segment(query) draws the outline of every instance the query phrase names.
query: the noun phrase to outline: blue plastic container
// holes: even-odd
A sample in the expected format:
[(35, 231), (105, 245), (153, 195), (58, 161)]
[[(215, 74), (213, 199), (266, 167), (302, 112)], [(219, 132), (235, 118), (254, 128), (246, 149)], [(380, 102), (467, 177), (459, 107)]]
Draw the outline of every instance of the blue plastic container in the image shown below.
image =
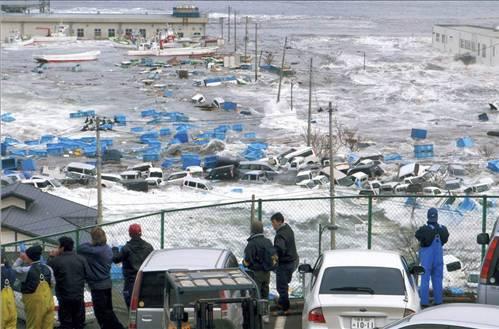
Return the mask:
[(135, 133), (139, 133), (144, 131), (144, 128), (142, 127), (132, 127), (131, 130), (131, 132)]
[(420, 129), (412, 128), (411, 133), (411, 138), (417, 140), (426, 139), (427, 135), (427, 130), (423, 129)]
[(246, 133), (242, 136), (247, 139), (251, 139), (256, 138), (256, 133), (254, 132), (250, 132)]
[(168, 128), (161, 128), (159, 132), (159, 135), (162, 136), (167, 136), (171, 135), (171, 130)]
[(244, 131), (243, 130), (243, 125), (241, 124), (236, 124), (232, 125), (232, 130), (238, 132)]
[(118, 114), (120, 115), (115, 115), (114, 118), (115, 124), (119, 126), (126, 126), (126, 116), (122, 114)]
[(172, 167), (174, 163), (174, 159), (168, 159), (168, 158), (164, 160), (161, 165), (162, 168), (168, 168)]
[(389, 153), (391, 154), (387, 154), (383, 157), (385, 162), (391, 161), (395, 161), (402, 160), (402, 156), (400, 154), (396, 153)]
[(459, 148), (468, 148), (473, 147), (474, 143), (472, 139), (469, 137), (460, 137), (456, 142), (456, 146)]
[(55, 137), (56, 136), (50, 135), (42, 135), (40, 139), (40, 144), (44, 144), (52, 141)]

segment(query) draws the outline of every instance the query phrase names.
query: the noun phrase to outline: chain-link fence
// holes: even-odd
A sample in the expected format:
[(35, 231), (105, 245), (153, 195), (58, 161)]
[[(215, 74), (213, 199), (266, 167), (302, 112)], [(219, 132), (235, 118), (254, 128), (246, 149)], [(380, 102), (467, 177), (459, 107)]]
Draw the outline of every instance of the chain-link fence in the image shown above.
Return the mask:
[[(331, 198), (306, 198), (245, 201), (164, 211), (108, 223), (101, 225), (106, 232), (109, 246), (123, 246), (129, 238), (128, 228), (131, 223), (138, 223), (142, 226), (143, 238), (152, 244), (155, 249), (183, 247), (207, 247), (226, 248), (232, 251), (238, 259), (242, 259), (245, 245), (250, 234), (250, 219), (263, 220), (266, 237), (273, 239), (274, 234), (270, 221), (271, 214), (281, 212), (295, 233), (300, 262), (313, 264), (321, 251), (331, 249), (331, 234), (335, 237), (335, 248), (381, 249), (398, 251), (411, 262), (418, 263), (418, 247), (414, 234), (418, 227), (426, 223), (427, 208), (436, 207), (439, 211), (439, 223), (446, 225), (450, 233), (449, 242), (444, 246), (446, 262), (460, 261), (463, 269), (450, 273), (445, 273), (444, 286), (464, 289), (474, 289), (468, 279), (478, 272), (484, 248), (476, 243), (476, 235), (482, 232), (489, 232), (499, 215), (499, 196), (470, 197), (466, 196), (441, 197), (431, 196), (387, 196), (377, 197), (367, 196), (363, 197), (335, 197), (334, 202), (334, 218), (337, 229), (331, 231)], [(57, 239), (63, 235), (72, 237), (77, 245), (90, 240), (89, 233), (91, 227), (2, 245), (7, 257), (13, 260), (22, 248), (41, 243), (47, 256), (48, 252), (57, 245)], [(121, 268), (113, 265), (112, 276), (114, 280), (115, 296), (121, 296)], [(300, 296), (302, 291), (296, 274), (291, 286), (291, 296)], [(117, 302), (124, 307), (123, 300)]]

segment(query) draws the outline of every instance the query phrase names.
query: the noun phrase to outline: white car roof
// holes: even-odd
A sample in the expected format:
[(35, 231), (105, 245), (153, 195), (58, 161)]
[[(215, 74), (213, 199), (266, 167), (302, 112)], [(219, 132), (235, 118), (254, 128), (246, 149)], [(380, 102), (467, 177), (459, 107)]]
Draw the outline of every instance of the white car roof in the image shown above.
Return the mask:
[(163, 172), (161, 168), (153, 167), (154, 168), (150, 168), (149, 171), (150, 172), (161, 172), (161, 173)]
[(141, 172), (134, 170), (131, 170), (123, 172), (119, 175), (137, 175)]
[(93, 170), (95, 169), (95, 165), (88, 164), (84, 163), (76, 162), (72, 162), (67, 165), (66, 168), (71, 167), (84, 169)]
[(117, 174), (103, 173), (102, 172), (101, 177), (110, 177), (117, 178), (121, 178), (121, 176)]
[(401, 268), (401, 257), (399, 253), (392, 251), (383, 251), (348, 249), (336, 250), (325, 251), (323, 255), (324, 257), (323, 266), (326, 267), (353, 266), (357, 266), (376, 267), (380, 267)]
[(413, 315), (404, 325), (414, 325), (420, 323), (424, 323), (447, 324), (451, 325), (475, 328), (497, 328), (497, 322), (499, 318), (499, 306), (465, 303), (455, 303), (453, 304), (444, 304), (434, 307), (426, 309)]

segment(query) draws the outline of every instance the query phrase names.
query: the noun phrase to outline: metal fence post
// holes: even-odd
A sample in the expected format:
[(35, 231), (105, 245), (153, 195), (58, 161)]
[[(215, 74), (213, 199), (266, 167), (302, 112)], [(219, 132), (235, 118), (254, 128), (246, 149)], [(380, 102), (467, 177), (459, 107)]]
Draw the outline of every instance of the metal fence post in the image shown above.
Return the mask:
[[(487, 220), (487, 196), (483, 196), (482, 203), (482, 233), (486, 233), (486, 232), (487, 226), (486, 228)], [(486, 246), (482, 244), (481, 249), (481, 261), (484, 258), (486, 250)]]
[(77, 230), (76, 232), (75, 241), (76, 239), (75, 247), (76, 252), (80, 243), (80, 230)]
[(258, 215), (258, 219), (261, 223), (262, 219), (262, 210), (263, 212), (262, 205), (262, 199), (258, 199), (258, 209), (257, 211)]
[(370, 194), (368, 197), (368, 232), (367, 230), (368, 238), (367, 243), (368, 249), (371, 249), (372, 245), (372, 197)]
[(160, 248), (163, 249), (164, 249), (164, 229), (165, 213), (163, 210), (161, 213), (161, 224), (160, 243)]

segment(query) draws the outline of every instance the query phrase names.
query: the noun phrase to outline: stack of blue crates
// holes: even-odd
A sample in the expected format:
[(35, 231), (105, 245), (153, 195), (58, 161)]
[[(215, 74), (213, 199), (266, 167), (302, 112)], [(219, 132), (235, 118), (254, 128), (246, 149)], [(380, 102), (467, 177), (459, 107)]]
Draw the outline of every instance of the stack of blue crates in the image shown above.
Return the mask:
[(426, 139), (427, 135), (427, 130), (423, 129), (420, 129), (412, 128), (411, 133), (411, 138), (417, 140), (419, 140)]
[(421, 145), (414, 145), (414, 154), (417, 159), (425, 158), (429, 158), (434, 156), (434, 149), (433, 144), (423, 144)]

